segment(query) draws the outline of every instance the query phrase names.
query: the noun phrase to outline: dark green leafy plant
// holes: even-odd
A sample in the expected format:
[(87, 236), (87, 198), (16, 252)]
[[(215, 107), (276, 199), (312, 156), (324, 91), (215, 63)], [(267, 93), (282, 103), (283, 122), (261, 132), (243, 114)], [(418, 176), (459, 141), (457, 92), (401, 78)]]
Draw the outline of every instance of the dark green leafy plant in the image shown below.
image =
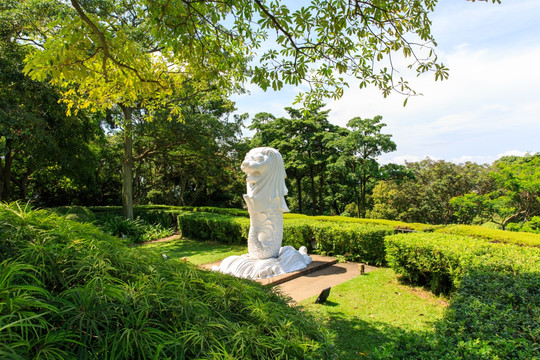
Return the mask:
[(327, 333), (310, 316), (287, 304), (286, 298), (253, 282), (199, 269), (187, 263), (165, 261), (156, 252), (126, 246), (126, 241), (106, 234), (94, 225), (70, 221), (44, 210), (36, 211), (27, 206), (0, 204), (0, 243), (3, 249), (0, 267), (0, 358), (86, 359), (109, 358), (147, 359), (152, 358), (214, 358), (220, 354), (245, 359), (296, 358), (326, 358), (330, 356)]
[(133, 220), (130, 220), (118, 215), (110, 214), (98, 215), (97, 224), (107, 233), (111, 235), (123, 238), (127, 238), (131, 243), (140, 243), (158, 239), (161, 238), (172, 235), (174, 231), (172, 228), (165, 228), (159, 223), (153, 224), (145, 222), (139, 217)]

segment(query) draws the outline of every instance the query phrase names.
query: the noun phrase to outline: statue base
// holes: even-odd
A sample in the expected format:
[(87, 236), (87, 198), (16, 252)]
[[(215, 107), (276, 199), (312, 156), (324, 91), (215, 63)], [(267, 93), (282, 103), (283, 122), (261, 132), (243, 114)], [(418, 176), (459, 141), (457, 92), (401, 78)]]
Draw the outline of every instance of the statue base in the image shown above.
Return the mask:
[(273, 277), (279, 275), (296, 271), (306, 268), (312, 261), (311, 257), (307, 255), (307, 251), (306, 247), (302, 247), (298, 250), (291, 246), (285, 246), (280, 249), (278, 258), (260, 259), (251, 259), (248, 254), (237, 256), (230, 256), (223, 260), (219, 266), (213, 266), (212, 270), (232, 275), (237, 277), (255, 280)]

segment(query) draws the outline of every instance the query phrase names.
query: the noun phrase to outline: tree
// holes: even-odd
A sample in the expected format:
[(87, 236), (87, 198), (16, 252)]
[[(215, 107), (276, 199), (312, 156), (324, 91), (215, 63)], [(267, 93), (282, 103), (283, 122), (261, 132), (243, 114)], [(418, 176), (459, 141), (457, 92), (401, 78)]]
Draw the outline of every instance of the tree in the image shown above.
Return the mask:
[[(241, 78), (245, 56), (240, 51), (240, 38), (230, 37), (216, 24), (203, 29), (198, 27), (199, 20), (203, 23), (214, 15), (222, 17), (222, 10), (211, 8), (198, 20), (194, 6), (186, 3), (186, 14), (176, 13), (177, 18), (170, 19), (171, 13), (159, 13), (155, 3), (145, 4), (139, 1), (87, 1), (83, 3), (72, 0), (70, 9), (65, 8), (61, 18), (54, 23), (55, 34), (41, 39), (43, 48), (29, 56), (26, 70), (34, 79), (43, 80), (50, 74), (52, 83), (65, 87), (64, 98), (69, 113), (88, 108), (93, 111), (105, 112), (116, 106), (122, 110), (123, 116), (119, 122), (124, 134), (122, 197), (123, 211), (126, 217), (133, 219), (133, 113), (140, 110), (149, 120), (160, 107), (168, 106), (171, 110), (171, 118), (181, 116), (181, 103), (195, 95), (206, 94), (212, 98), (219, 98), (220, 94), (237, 88), (235, 78)], [(163, 36), (161, 26), (180, 33), (178, 38), (172, 35)], [(159, 17), (159, 21), (149, 14)], [(223, 52), (229, 53), (225, 58)]]
[(285, 108), (291, 118), (276, 118), (270, 114), (260, 113), (256, 115), (250, 128), (256, 131), (252, 141), (253, 146), (271, 146), (279, 150), (283, 155), (287, 176), (295, 180), (295, 189), (291, 194), (296, 198), (291, 207), (302, 213), (304, 209), (304, 179), (307, 179), (307, 186), (310, 191), (308, 200), (311, 206), (311, 214), (324, 213), (326, 207), (324, 200), (327, 182), (326, 177), (327, 167), (332, 156), (336, 156), (337, 150), (334, 145), (342, 130), (339, 126), (331, 124), (328, 120), (328, 114), (330, 110), (321, 111), (322, 106), (313, 106), (305, 110), (295, 109), (290, 107)]
[[(54, 177), (68, 177), (74, 182), (87, 181), (92, 175), (93, 171), (91, 158), (92, 154), (89, 144), (100, 131), (97, 119), (89, 117), (82, 112), (77, 116), (66, 117), (66, 107), (57, 103), (60, 97), (59, 90), (49, 84), (33, 80), (23, 75), (23, 59), (29, 50), (15, 41), (15, 35), (19, 34), (21, 24), (17, 17), (2, 8), (0, 19), (0, 182), (0, 201), (19, 199), (27, 199), (32, 188), (38, 185), (40, 174), (47, 172)], [(41, 194), (34, 191), (31, 198), (43, 204)]]
[(455, 164), (441, 160), (437, 161), (428, 158), (422, 161), (407, 163), (406, 167), (411, 172), (405, 177), (392, 180), (384, 180), (379, 182), (373, 191), (374, 208), (370, 215), (371, 217), (382, 216), (392, 216), (391, 219), (412, 222), (420, 222), (434, 224), (447, 224), (456, 222), (456, 207), (453, 199), (462, 195), (473, 192), (480, 194), (489, 189), (490, 184), (487, 178), (487, 166), (473, 163)]
[(363, 119), (356, 117), (350, 120), (347, 125), (351, 130), (340, 142), (339, 148), (343, 151), (339, 161), (346, 167), (349, 168), (349, 178), (354, 190), (354, 198), (360, 216), (364, 218), (367, 210), (366, 197), (369, 184), (379, 178), (379, 165), (376, 158), (382, 154), (396, 150), (396, 145), (391, 139), (392, 135), (380, 133), (382, 129), (387, 124), (381, 123), (382, 117), (379, 115), (372, 119)]
[(134, 125), (135, 137), (135, 196), (144, 202), (146, 197), (153, 202), (176, 205), (210, 205), (211, 201), (215, 201), (220, 205), (230, 205), (242, 197), (230, 194), (226, 189), (237, 186), (236, 172), (241, 172), (238, 166), (242, 161), (237, 157), (240, 151), (244, 157), (245, 152), (239, 140), (243, 117), (229, 115), (235, 109), (231, 101), (213, 101), (206, 103), (198, 102), (184, 105), (183, 112), (185, 122), (167, 121), (168, 114), (164, 112), (157, 115), (152, 122), (139, 121)]
[[(124, 173), (124, 206), (126, 215), (132, 215), (130, 199), (131, 179), (131, 115), (134, 108), (154, 109), (169, 104), (179, 116), (181, 106), (171, 105), (174, 98), (188, 97), (194, 92), (217, 90), (221, 92), (236, 91), (247, 78), (262, 88), (280, 89), (286, 84), (297, 85), (306, 82), (312, 90), (302, 99), (320, 104), (325, 97), (339, 98), (347, 84), (345, 74), (360, 79), (360, 88), (371, 84), (379, 88), (385, 96), (394, 90), (409, 96), (414, 94), (406, 79), (397, 78), (392, 55), (400, 53), (417, 73), (434, 72), (436, 81), (448, 77), (447, 68), (439, 62), (434, 50), (435, 44), (430, 28), (429, 14), (434, 8), (437, 0), (405, 1), (343, 1), (313, 0), (309, 6), (303, 6), (293, 11), (278, 1), (268, 2), (261, 0), (208, 1), (172, 0), (126, 0), (119, 2), (111, 0), (70, 0), (70, 7), (64, 9), (59, 18), (48, 26), (54, 37), (44, 31), (30, 40), (44, 47), (29, 57), (26, 71), (35, 79), (43, 80), (50, 74), (54, 83), (66, 86), (65, 99), (69, 108), (89, 108), (100, 112), (118, 104), (123, 109), (125, 138)], [(261, 41), (268, 38), (268, 32), (276, 32), (275, 45), (254, 58), (255, 51), (264, 48)], [(255, 66), (247, 63), (252, 59), (259, 61)]]
[(504, 157), (494, 162), (490, 170), (489, 176), (494, 182), (493, 187), (489, 192), (469, 193), (452, 199), (456, 212), (462, 222), (470, 221), (474, 215), (485, 221), (491, 221), (500, 225), (504, 230), (509, 223), (524, 221), (529, 221), (536, 215), (540, 214), (540, 153), (521, 157), (514, 156)]

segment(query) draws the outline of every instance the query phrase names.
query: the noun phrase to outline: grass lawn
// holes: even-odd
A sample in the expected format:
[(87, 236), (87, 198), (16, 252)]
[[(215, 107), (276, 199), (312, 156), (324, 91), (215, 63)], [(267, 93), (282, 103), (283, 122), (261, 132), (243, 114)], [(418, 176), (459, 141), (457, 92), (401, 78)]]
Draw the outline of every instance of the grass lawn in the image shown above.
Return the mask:
[(247, 245), (229, 244), (225, 244), (216, 242), (200, 241), (179, 238), (174, 240), (165, 242), (158, 242), (141, 245), (144, 248), (154, 250), (166, 255), (170, 260), (177, 261), (184, 261), (183, 258), (186, 257), (188, 261), (196, 265), (216, 262), (232, 255), (239, 255), (247, 253)]
[[(385, 354), (391, 357), (394, 342), (401, 340), (409, 344), (422, 343), (426, 336), (433, 332), (433, 323), (442, 318), (447, 304), (444, 298), (438, 297), (422, 289), (401, 284), (393, 270), (388, 268), (380, 268), (376, 270), (341, 284), (332, 288), (328, 301), (324, 305), (314, 304), (316, 296), (301, 302), (300, 306), (311, 312), (331, 330), (335, 337), (336, 351), (336, 359), (354, 359), (385, 358)], [(167, 242), (160, 242), (142, 245), (145, 248), (166, 254), (171, 261), (181, 261), (185, 257), (194, 264), (202, 264), (216, 262), (229, 256), (247, 253), (247, 246), (241, 245), (199, 241), (184, 239), (177, 239)]]
[(394, 271), (388, 268), (380, 268), (374, 271), (355, 278), (332, 288), (330, 295), (326, 304), (314, 304), (316, 296), (305, 300), (300, 303), (305, 309), (315, 314), (317, 318), (326, 323), (335, 335), (335, 341), (338, 359), (368, 359), (374, 357), (385, 358), (384, 353), (392, 354), (392, 346), (399, 338), (410, 344), (421, 343), (426, 336), (433, 332), (433, 323), (442, 318), (447, 304), (446, 300), (436, 296), (420, 288), (402, 285)]

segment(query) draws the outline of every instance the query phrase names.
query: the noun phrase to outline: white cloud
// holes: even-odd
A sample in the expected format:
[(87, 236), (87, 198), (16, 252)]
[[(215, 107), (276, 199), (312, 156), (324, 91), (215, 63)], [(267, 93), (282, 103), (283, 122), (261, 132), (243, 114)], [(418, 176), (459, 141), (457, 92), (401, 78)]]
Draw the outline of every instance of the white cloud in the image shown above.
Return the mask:
[(450, 68), (450, 80), (436, 83), (428, 77), (417, 80), (417, 87), (425, 95), (409, 99), (409, 103), (404, 109), (402, 105), (403, 98), (393, 95), (386, 99), (374, 90), (349, 89), (341, 100), (329, 103), (328, 108), (332, 109), (331, 116), (334, 122), (342, 126), (353, 116), (370, 117), (381, 115), (388, 126), (382, 131), (392, 134), (399, 150), (392, 157), (411, 156), (422, 159), (428, 154), (451, 161), (465, 160), (469, 156), (479, 162), (491, 162), (495, 155), (513, 148), (535, 152), (540, 151), (540, 102), (538, 96), (538, 85), (540, 81), (540, 72), (535, 71), (537, 60), (540, 56), (540, 46), (529, 46), (525, 48), (506, 51), (484, 49), (476, 50), (467, 47), (441, 55)]

